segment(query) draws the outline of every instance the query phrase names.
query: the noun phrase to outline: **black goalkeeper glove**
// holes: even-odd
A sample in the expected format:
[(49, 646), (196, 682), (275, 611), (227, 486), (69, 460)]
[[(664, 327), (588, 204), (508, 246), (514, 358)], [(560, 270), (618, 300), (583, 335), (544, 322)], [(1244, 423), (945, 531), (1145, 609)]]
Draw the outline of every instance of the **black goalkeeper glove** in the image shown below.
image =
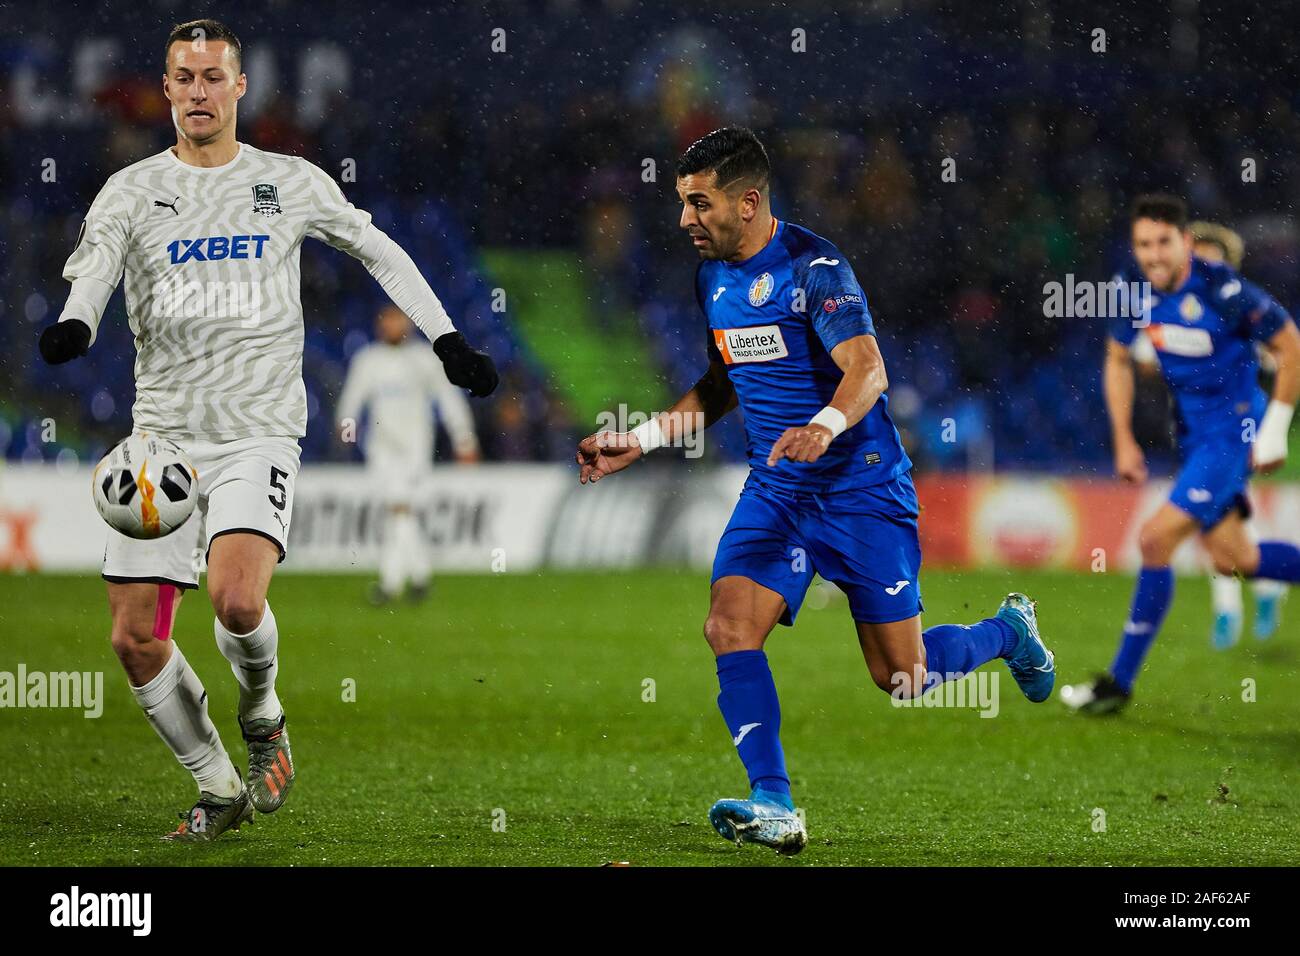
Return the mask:
[(442, 362), (449, 381), (454, 385), (467, 389), (473, 397), (486, 397), (494, 391), (499, 381), (498, 373), (492, 360), (487, 354), (473, 350), (459, 330), (439, 336), (433, 343), (433, 350)]
[(39, 347), (42, 357), (48, 364), (57, 365), (85, 355), (88, 351), (91, 339), (91, 328), (79, 319), (69, 319), (46, 327), (42, 332), (39, 339)]

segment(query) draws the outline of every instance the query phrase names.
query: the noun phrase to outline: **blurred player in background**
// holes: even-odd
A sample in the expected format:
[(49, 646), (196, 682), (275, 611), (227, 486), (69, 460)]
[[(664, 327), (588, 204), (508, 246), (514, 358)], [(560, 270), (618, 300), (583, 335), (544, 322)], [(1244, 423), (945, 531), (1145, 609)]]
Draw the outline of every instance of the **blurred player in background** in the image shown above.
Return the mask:
[[(266, 599), (273, 570), (285, 557), (307, 405), (301, 371), (304, 341), (299, 254), (304, 238), (319, 239), (356, 257), (433, 342), (451, 380), (480, 396), (492, 392), (498, 377), (489, 357), (471, 350), (408, 255), (345, 198), (333, 179), (302, 158), (265, 152), (236, 140), (237, 105), (247, 88), (239, 39), (216, 20), (198, 20), (176, 26), (166, 41), (163, 86), (176, 132), (176, 145), (113, 174), (94, 200), (63, 274), (72, 286), (60, 320), (42, 331), (39, 348), (46, 361), (56, 365), (87, 353), (111, 294), (124, 276), (128, 320), (136, 340), (134, 428), (172, 438), (188, 453), (199, 475), (199, 501), (195, 515), (172, 535), (139, 541), (110, 530), (103, 566), (112, 618), (111, 642), (146, 718), (198, 785), (199, 799), (166, 840), (204, 842), (282, 804), (295, 778), (283, 710), (277, 697), (278, 625)], [(155, 623), (169, 636), (183, 590), (198, 588), (200, 559), (205, 555), (216, 639), (240, 686), (238, 719), (249, 752), (246, 782), (231, 762), (207, 710), (207, 692), (175, 642), (155, 639)]]
[(363, 446), (369, 478), (386, 510), (381, 546), (380, 580), (371, 590), (371, 602), (379, 606), (400, 597), (409, 584), (408, 597), (418, 602), (428, 593), (432, 560), (414, 509), (431, 476), (435, 434), (434, 404), (452, 442), (457, 463), (477, 463), (480, 453), (470, 406), (461, 390), (452, 385), (433, 353), (409, 338), (411, 324), (403, 311), (389, 304), (378, 313), (375, 326), (377, 341), (360, 349), (352, 359), (336, 413), (341, 437), (346, 441), (355, 441), (358, 419), (364, 407), (369, 411)]
[[(1124, 282), (1148, 281), (1153, 291), (1148, 308), (1112, 318), (1104, 371), (1104, 393), (1113, 435), (1116, 474), (1139, 484), (1148, 477), (1144, 455), (1132, 432), (1134, 381), (1131, 345), (1143, 326), (1160, 357), (1161, 371), (1176, 402), (1181, 469), (1166, 503), (1142, 526), (1139, 542), (1143, 560), (1130, 613), (1110, 670), (1088, 683), (1062, 687), (1061, 698), (1069, 708), (1095, 714), (1117, 711), (1130, 699), (1134, 682), (1172, 600), (1174, 580), (1169, 561), (1182, 541), (1198, 532), (1219, 574), (1300, 582), (1300, 547), (1283, 541), (1255, 542), (1245, 529), (1250, 510), (1247, 494), (1250, 473), (1277, 470), (1286, 459), (1289, 427), (1300, 390), (1300, 333), (1284, 308), (1226, 264), (1195, 258), (1185, 203), (1171, 196), (1139, 196), (1130, 215), (1134, 263), (1119, 278)], [(1263, 342), (1275, 359), (1278, 368), (1271, 401), (1259, 384), (1255, 344)]]
[(776, 688), (763, 647), (777, 623), (792, 625), (815, 573), (845, 591), (864, 659), (877, 687), (908, 699), (995, 659), (1004, 658), (1023, 693), (1036, 703), (1049, 697), (1054, 681), (1054, 658), (1039, 638), (1034, 604), (1022, 594), (1009, 594), (994, 616), (974, 624), (921, 627), (919, 508), (908, 459), (888, 412), (887, 377), (865, 297), (846, 258), (834, 245), (803, 227), (773, 218), (769, 197), (770, 169), (765, 149), (750, 130), (724, 127), (692, 144), (676, 165), (681, 221), (699, 256), (694, 294), (707, 320), (708, 371), (671, 409), (627, 433), (599, 432), (581, 441), (577, 454), (581, 483), (598, 482), (654, 450), (710, 425), (738, 406), (743, 410), (751, 473), (716, 552), (705, 636), (716, 657), (720, 710), (753, 789), (748, 799), (720, 799), (708, 818), (722, 837), (796, 853), (806, 844), (806, 829), (795, 809), (779, 733), (781, 717)]
[[(1236, 644), (1242, 632), (1244, 611), (1242, 582), (1235, 576), (1216, 573), (1207, 553), (1214, 616), (1211, 637), (1215, 648), (1225, 649)], [(1193, 244), (1192, 255), (1208, 262), (1227, 263), (1233, 270), (1240, 271), (1245, 252), (1243, 239), (1235, 231), (1215, 223), (1196, 221), (1189, 224)], [(1257, 638), (1266, 639), (1272, 636), (1280, 625), (1282, 603), (1289, 589), (1285, 583), (1259, 578), (1250, 581), (1255, 600), (1254, 634)], [(1158, 354), (1145, 330), (1140, 330), (1131, 347), (1133, 357), (1143, 375), (1160, 376), (1160, 366)], [(1267, 390), (1276, 366), (1266, 347), (1257, 343), (1256, 350), (1262, 373), (1262, 384)], [(1253, 523), (1246, 519), (1246, 532), (1258, 541)]]

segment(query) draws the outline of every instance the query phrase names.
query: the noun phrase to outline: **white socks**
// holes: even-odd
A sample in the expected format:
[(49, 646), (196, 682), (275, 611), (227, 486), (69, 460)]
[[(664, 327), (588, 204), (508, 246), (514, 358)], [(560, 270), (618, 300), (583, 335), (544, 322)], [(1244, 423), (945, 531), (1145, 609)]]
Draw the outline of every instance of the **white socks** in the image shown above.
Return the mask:
[(1249, 581), (1256, 598), (1280, 598), (1289, 591), (1290, 585), (1286, 582), (1272, 580), (1260, 578), (1256, 578)]
[(206, 692), (177, 645), (172, 640), (171, 655), (157, 676), (142, 687), (130, 687), (148, 721), (184, 767), (192, 773), (199, 789), (224, 797), (235, 797), (244, 785), (221, 743), (218, 732), (208, 715)]
[(214, 629), (218, 648), (230, 664), (240, 687), (239, 714), (245, 722), (255, 719), (276, 719), (283, 713), (274, 688), (278, 665), (277, 659), (278, 633), (275, 618), (267, 602), (261, 621), (253, 631), (242, 635), (233, 634), (222, 625), (219, 619), (214, 619)]
[(403, 543), (407, 564), (407, 576), (411, 584), (415, 586), (427, 585), (432, 572), (432, 556), (429, 548), (421, 533), (419, 522), (415, 513), (411, 512), (406, 515)]
[(380, 585), (383, 591), (390, 596), (398, 595), (408, 581), (418, 587), (427, 584), (431, 571), (431, 562), (425, 541), (421, 537), (418, 520), (412, 511), (388, 511), (380, 560)]
[(1241, 584), (1235, 576), (1229, 575), (1222, 575), (1211, 571), (1210, 579), (1213, 606), (1215, 613), (1241, 615), (1243, 611), (1243, 605)]

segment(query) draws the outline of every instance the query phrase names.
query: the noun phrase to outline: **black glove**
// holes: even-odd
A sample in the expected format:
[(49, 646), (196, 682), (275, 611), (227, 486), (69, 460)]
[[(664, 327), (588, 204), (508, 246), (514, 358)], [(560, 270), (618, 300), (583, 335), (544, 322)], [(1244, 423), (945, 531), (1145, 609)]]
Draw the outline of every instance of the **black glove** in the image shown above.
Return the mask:
[(433, 350), (442, 362), (449, 381), (459, 387), (466, 388), (473, 397), (484, 397), (491, 394), (498, 385), (499, 377), (493, 361), (487, 354), (473, 350), (459, 331), (444, 334), (434, 341)]
[(42, 356), (47, 363), (53, 365), (61, 364), (86, 354), (91, 340), (91, 328), (79, 319), (71, 319), (67, 321), (58, 322), (45, 328), (40, 335), (39, 348)]

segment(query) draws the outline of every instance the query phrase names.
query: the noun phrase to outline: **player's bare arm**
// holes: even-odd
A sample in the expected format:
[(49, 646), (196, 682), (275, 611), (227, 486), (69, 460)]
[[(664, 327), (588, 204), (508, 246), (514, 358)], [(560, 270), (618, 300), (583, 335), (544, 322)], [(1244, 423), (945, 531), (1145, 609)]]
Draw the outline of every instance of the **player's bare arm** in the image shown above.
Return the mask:
[[(697, 424), (707, 429), (737, 406), (737, 397), (720, 356), (714, 356), (706, 373), (665, 413), (648, 423), (657, 429), (657, 444), (663, 445), (681, 441), (695, 432)], [(622, 470), (643, 456), (646, 451), (640, 438), (641, 428), (624, 433), (601, 431), (584, 438), (578, 445), (576, 461), (580, 468), (579, 483), (594, 482), (607, 475)]]
[(1286, 322), (1265, 344), (1276, 365), (1276, 378), (1270, 403), (1258, 431), (1252, 452), (1252, 467), (1256, 472), (1269, 473), (1282, 467), (1287, 457), (1287, 438), (1296, 403), (1300, 396), (1300, 332), (1294, 322)]
[(1103, 376), (1104, 397), (1111, 426), (1116, 474), (1127, 482), (1140, 483), (1146, 480), (1147, 472), (1144, 454), (1132, 430), (1132, 418), (1135, 388), (1133, 360), (1129, 349), (1113, 339), (1108, 339)]
[(875, 336), (864, 334), (845, 340), (829, 353), (844, 375), (828, 406), (843, 415), (843, 424), (820, 423), (815, 419), (806, 425), (787, 429), (775, 443), (767, 459), (767, 465), (773, 466), (781, 459), (810, 463), (818, 460), (836, 436), (835, 426), (841, 431), (855, 425), (864, 418), (889, 386), (883, 359)]

